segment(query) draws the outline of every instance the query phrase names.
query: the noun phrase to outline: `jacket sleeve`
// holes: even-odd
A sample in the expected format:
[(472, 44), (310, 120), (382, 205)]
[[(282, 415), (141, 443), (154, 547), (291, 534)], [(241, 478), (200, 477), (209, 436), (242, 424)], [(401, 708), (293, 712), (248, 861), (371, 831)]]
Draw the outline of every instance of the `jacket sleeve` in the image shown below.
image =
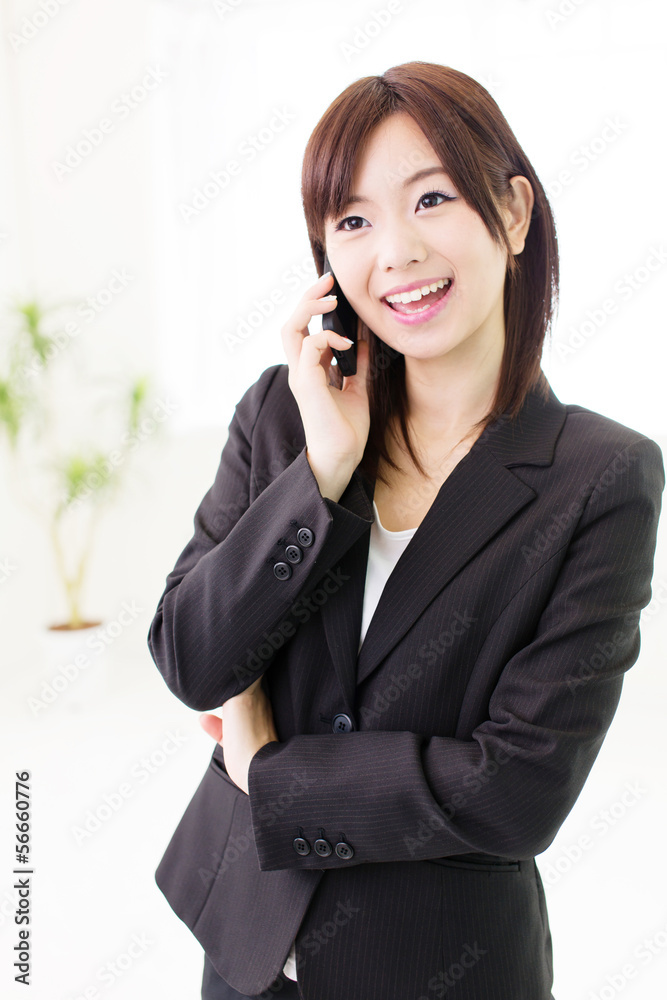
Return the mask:
[[(306, 448), (250, 502), (255, 486), (252, 458), (253, 436), (260, 411), (281, 366), (267, 368), (236, 405), (214, 482), (202, 500), (194, 516), (194, 533), (169, 574), (149, 629), (147, 646), (169, 689), (190, 708), (203, 712), (214, 709), (249, 686), (273, 661), (276, 651), (295, 633), (298, 619), (290, 610), (301, 594), (312, 587), (372, 523), (373, 511), (356, 469), (339, 502), (323, 497), (306, 455)], [(301, 561), (291, 564), (284, 551), (290, 543), (301, 550)], [(278, 576), (273, 570), (277, 562), (289, 567)], [(296, 536), (303, 527), (309, 532)]]
[[(619, 702), (624, 672), (635, 663), (640, 649), (639, 618), (650, 597), (657, 528), (665, 477), (660, 448), (644, 437), (627, 447), (628, 471), (620, 476), (606, 470), (591, 493), (568, 545), (558, 578), (531, 641), (505, 663), (489, 702), (488, 716), (467, 740), (401, 731), (353, 731), (346, 734), (296, 735), (284, 742), (270, 741), (251, 758), (248, 777), (250, 804), (260, 870), (330, 868), (373, 862), (421, 860), (478, 851), (514, 859), (529, 859), (547, 849), (576, 801), (594, 763)], [(342, 838), (355, 852), (351, 858), (296, 853), (292, 840), (300, 835), (312, 841), (323, 834), (333, 846)], [(518, 614), (522, 599), (521, 589), (512, 600)]]

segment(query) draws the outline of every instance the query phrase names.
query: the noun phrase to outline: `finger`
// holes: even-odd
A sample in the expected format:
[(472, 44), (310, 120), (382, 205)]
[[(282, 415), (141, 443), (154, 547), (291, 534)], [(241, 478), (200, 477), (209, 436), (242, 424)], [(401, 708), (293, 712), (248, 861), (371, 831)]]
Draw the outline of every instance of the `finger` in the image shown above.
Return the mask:
[(204, 731), (218, 743), (222, 743), (222, 721), (218, 716), (211, 714), (204, 714), (199, 716), (199, 721)]
[(291, 369), (294, 370), (298, 364), (301, 348), (305, 339), (310, 335), (308, 324), (315, 315), (322, 315), (335, 309), (337, 304), (337, 299), (312, 299), (301, 304), (281, 331), (284, 349)]
[(333, 286), (333, 276), (331, 272), (326, 273), (328, 274), (324, 274), (317, 279), (314, 284), (309, 287), (304, 294), (304, 298), (315, 298), (327, 294), (327, 291)]
[(321, 314), (336, 308), (337, 300), (323, 298), (330, 290), (333, 284), (333, 275), (327, 274), (322, 276), (316, 283), (307, 290), (297, 308), (281, 330), (283, 345), (290, 365), (294, 366), (298, 361), (299, 352), (302, 338), (308, 333), (308, 324), (314, 315)]
[(307, 335), (303, 340), (297, 368), (300, 372), (318, 366), (327, 368), (333, 356), (332, 348), (339, 350), (351, 350), (352, 346), (348, 340), (334, 331), (323, 331)]

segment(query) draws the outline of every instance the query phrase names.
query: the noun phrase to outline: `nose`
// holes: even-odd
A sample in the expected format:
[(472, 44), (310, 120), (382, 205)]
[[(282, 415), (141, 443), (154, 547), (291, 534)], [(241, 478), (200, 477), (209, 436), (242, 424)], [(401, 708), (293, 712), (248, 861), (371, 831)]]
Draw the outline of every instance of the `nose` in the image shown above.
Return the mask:
[(398, 222), (383, 228), (383, 232), (379, 235), (377, 260), (380, 270), (385, 271), (389, 270), (398, 271), (405, 270), (409, 264), (422, 262), (428, 257), (428, 251), (420, 235), (410, 225), (403, 222)]

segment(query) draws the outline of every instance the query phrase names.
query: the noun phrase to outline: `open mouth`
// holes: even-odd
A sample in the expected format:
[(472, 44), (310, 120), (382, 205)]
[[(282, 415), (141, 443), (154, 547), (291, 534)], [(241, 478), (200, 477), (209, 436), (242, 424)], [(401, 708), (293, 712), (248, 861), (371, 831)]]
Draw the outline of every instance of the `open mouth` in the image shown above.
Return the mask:
[[(443, 302), (447, 298), (453, 284), (453, 279), (444, 279), (444, 287), (439, 287), (415, 300), (389, 302), (386, 297), (382, 299), (383, 303), (395, 313), (403, 316), (416, 318), (423, 314), (423, 318), (429, 318), (438, 311), (438, 304)], [(391, 296), (398, 300), (399, 296)]]

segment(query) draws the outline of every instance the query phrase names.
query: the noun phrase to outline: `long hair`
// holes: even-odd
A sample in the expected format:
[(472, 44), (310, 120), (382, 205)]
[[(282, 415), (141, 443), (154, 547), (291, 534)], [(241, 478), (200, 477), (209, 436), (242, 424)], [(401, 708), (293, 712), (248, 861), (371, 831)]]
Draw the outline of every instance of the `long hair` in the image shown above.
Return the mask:
[[(505, 343), (496, 393), (489, 412), (474, 426), (482, 428), (503, 414), (512, 420), (519, 412), (529, 391), (536, 389), (546, 399), (549, 389), (541, 367), (542, 346), (556, 314), (559, 286), (559, 263), (555, 223), (544, 189), (495, 100), (481, 84), (460, 71), (434, 63), (415, 61), (392, 67), (382, 75), (365, 77), (353, 82), (329, 106), (311, 134), (303, 157), (301, 194), (309, 238), (318, 274), (324, 273), (325, 220), (341, 215), (348, 201), (356, 165), (374, 129), (391, 114), (405, 112), (419, 125), (464, 200), (479, 214), (493, 240), (508, 251), (504, 297)], [(404, 355), (388, 347), (360, 318), (359, 336), (369, 343), (368, 383), (370, 430), (360, 469), (373, 477), (377, 475), (379, 458), (397, 470), (387, 451), (386, 432), (393, 417), (401, 429), (406, 447), (419, 473), (425, 473), (413, 448), (408, 429)], [(534, 193), (534, 203), (524, 251), (514, 256), (499, 208), (512, 190), (508, 180), (517, 174), (528, 178)], [(338, 365), (329, 365), (329, 384), (342, 388), (342, 377)]]

